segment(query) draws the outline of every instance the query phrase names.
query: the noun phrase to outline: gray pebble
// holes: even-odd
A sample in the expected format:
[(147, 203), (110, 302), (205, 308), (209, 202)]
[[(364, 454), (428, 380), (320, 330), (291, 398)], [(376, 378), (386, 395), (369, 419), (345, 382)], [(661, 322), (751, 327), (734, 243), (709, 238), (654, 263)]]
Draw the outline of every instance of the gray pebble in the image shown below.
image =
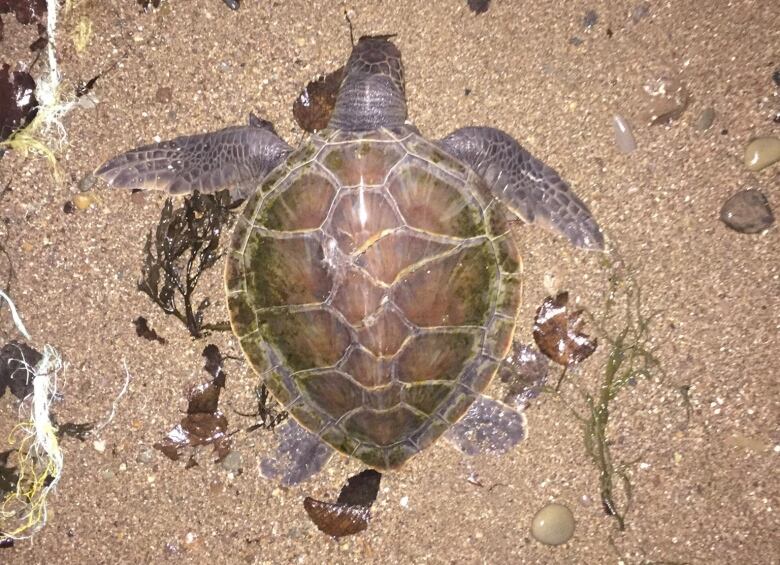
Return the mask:
[(695, 129), (699, 131), (705, 131), (711, 127), (714, 121), (715, 117), (715, 110), (711, 107), (707, 107), (701, 112), (696, 120), (695, 125)]
[(229, 472), (236, 473), (241, 470), (242, 466), (242, 461), (240, 453), (236, 451), (230, 451), (224, 458), (220, 463), (223, 469)]
[(757, 189), (747, 189), (739, 192), (728, 199), (723, 206), (720, 213), (720, 219), (729, 227), (738, 232), (748, 234), (758, 233), (770, 227), (774, 221), (774, 215), (765, 196)]
[(89, 173), (80, 180), (78, 184), (78, 188), (79, 192), (87, 192), (91, 190), (94, 186), (96, 182), (96, 178), (93, 174)]
[(586, 28), (591, 28), (597, 24), (598, 20), (598, 13), (594, 10), (588, 10), (585, 14), (583, 18), (583, 26)]
[(153, 448), (147, 446), (143, 446), (139, 451), (136, 457), (136, 462), (143, 464), (148, 464), (154, 461), (156, 455)]
[(636, 24), (644, 18), (649, 15), (650, 11), (650, 6), (649, 2), (644, 1), (639, 3), (635, 5), (631, 12), (631, 18), (634, 24)]
[(173, 92), (171, 87), (159, 87), (155, 94), (155, 101), (159, 103), (165, 104), (171, 101)]
[(627, 154), (633, 152), (636, 148), (636, 142), (630, 126), (626, 120), (621, 115), (613, 115), (613, 126), (615, 133), (615, 141), (620, 152)]

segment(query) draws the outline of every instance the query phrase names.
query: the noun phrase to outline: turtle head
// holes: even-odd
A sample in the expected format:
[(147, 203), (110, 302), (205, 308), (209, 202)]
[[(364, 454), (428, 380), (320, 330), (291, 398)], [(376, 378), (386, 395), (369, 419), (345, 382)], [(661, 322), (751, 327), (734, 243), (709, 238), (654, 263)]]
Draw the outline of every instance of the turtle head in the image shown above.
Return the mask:
[(351, 131), (372, 130), (381, 127), (395, 128), (403, 126), (407, 116), (405, 96), (404, 74), (400, 50), (390, 41), (391, 35), (381, 36), (362, 36), (354, 47), (344, 70), (344, 77), (341, 83), (335, 107), (329, 126), (335, 128)]

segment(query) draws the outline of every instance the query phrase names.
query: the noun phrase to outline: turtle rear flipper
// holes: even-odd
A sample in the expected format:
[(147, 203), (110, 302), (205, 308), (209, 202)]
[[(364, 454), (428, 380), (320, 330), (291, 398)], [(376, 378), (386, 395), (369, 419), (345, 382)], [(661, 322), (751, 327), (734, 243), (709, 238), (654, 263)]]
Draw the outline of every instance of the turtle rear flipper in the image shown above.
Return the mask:
[(480, 394), (471, 405), (465, 415), (447, 431), (444, 437), (460, 451), (471, 456), (483, 453), (491, 453), (500, 454), (505, 453), (525, 438), (527, 426), (525, 415), (503, 403)]
[(588, 207), (576, 196), (565, 181), (552, 169), (526, 151), (517, 141), (503, 131), (487, 127), (467, 127), (455, 131), (440, 141), (441, 146), (452, 155), (466, 163), (485, 180), (493, 195), (527, 223), (538, 223), (562, 234), (575, 246), (592, 250), (604, 250), (604, 238)]
[(107, 181), (109, 185), (117, 188), (162, 190), (172, 194), (185, 194), (196, 190), (202, 193), (211, 193), (224, 189), (234, 187), (251, 180), (260, 180), (285, 159), (291, 151), (289, 145), (275, 134), (272, 127), (250, 121), (250, 125), (229, 127), (215, 132), (181, 137), (136, 148), (112, 158), (97, 169), (95, 175)]
[(316, 435), (306, 430), (293, 419), (289, 419), (277, 429), (280, 442), (272, 458), (262, 458), (260, 465), (261, 474), (264, 478), (277, 480), (284, 486), (289, 486), (297, 484), (306, 480), (321, 470), (333, 454), (333, 450)]

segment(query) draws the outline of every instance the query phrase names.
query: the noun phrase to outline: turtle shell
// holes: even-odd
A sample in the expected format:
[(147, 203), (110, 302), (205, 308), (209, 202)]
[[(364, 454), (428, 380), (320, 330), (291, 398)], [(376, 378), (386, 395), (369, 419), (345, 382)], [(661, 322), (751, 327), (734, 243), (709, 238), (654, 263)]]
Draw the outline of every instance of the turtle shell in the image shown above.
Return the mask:
[(231, 323), (246, 356), (273, 394), (300, 424), (340, 451), (378, 469), (396, 468), (433, 442), (463, 415), (478, 394), (485, 389), (512, 342), (521, 289), (521, 261), (504, 210), (470, 169), (412, 131), (379, 131), (359, 134), (328, 130), (311, 137), (282, 165), (272, 172), (248, 201), (234, 232), (226, 267), (226, 281)]

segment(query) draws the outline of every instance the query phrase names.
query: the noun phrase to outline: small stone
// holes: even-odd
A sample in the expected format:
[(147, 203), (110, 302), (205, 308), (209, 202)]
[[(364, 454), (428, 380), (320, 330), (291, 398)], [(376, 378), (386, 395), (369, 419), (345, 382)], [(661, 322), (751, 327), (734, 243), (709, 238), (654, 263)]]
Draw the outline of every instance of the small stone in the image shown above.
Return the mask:
[(591, 28), (597, 24), (598, 20), (598, 13), (594, 10), (588, 10), (585, 14), (583, 18), (583, 26), (586, 28)]
[(74, 196), (73, 200), (73, 204), (80, 210), (85, 210), (91, 206), (95, 201), (95, 197), (92, 193), (88, 192), (84, 192)]
[(613, 127), (615, 131), (615, 140), (619, 151), (625, 154), (633, 152), (636, 148), (636, 142), (631, 129), (627, 121), (621, 115), (613, 115)]
[(154, 461), (155, 455), (154, 449), (147, 446), (143, 446), (140, 450), (136, 457), (136, 462), (143, 464), (148, 464)]
[(659, 78), (650, 80), (643, 85), (643, 91), (646, 97), (649, 97), (649, 103), (644, 113), (644, 119), (649, 125), (666, 124), (679, 118), (687, 107), (689, 96), (686, 88), (679, 79), (669, 76), (662, 76)]
[(573, 535), (575, 528), (575, 519), (570, 509), (562, 504), (552, 503), (547, 505), (537, 512), (532, 521), (531, 530), (532, 536), (538, 541), (547, 545), (560, 545), (570, 540)]
[(780, 68), (779, 68), (773, 73), (772, 78), (775, 84), (779, 87), (780, 87)]
[(634, 6), (631, 12), (631, 18), (634, 24), (638, 23), (644, 18), (649, 15), (650, 11), (650, 5), (648, 1), (643, 1)]
[(78, 184), (78, 188), (79, 192), (87, 192), (91, 190), (94, 186), (96, 182), (96, 178), (93, 174), (89, 173), (80, 180)]
[(765, 196), (757, 189), (748, 189), (736, 193), (725, 202), (720, 213), (720, 219), (729, 227), (738, 232), (748, 234), (758, 233), (770, 227), (774, 222), (774, 215)]
[(695, 129), (699, 131), (705, 131), (711, 127), (714, 121), (715, 117), (715, 110), (711, 107), (707, 107), (701, 112), (696, 120), (695, 125)]
[(758, 171), (780, 160), (780, 138), (766, 137), (753, 139), (748, 145), (745, 151), (744, 161), (747, 168), (752, 171)]
[(93, 447), (97, 452), (101, 453), (105, 452), (106, 448), (106, 442), (103, 440), (95, 440), (93, 443)]
[(172, 98), (172, 92), (173, 92), (171, 87), (159, 87), (155, 94), (155, 98), (156, 102), (165, 104), (170, 102)]
[(232, 473), (236, 473), (240, 471), (242, 466), (242, 461), (240, 453), (236, 451), (231, 451), (224, 457), (220, 463), (223, 469), (227, 471)]

